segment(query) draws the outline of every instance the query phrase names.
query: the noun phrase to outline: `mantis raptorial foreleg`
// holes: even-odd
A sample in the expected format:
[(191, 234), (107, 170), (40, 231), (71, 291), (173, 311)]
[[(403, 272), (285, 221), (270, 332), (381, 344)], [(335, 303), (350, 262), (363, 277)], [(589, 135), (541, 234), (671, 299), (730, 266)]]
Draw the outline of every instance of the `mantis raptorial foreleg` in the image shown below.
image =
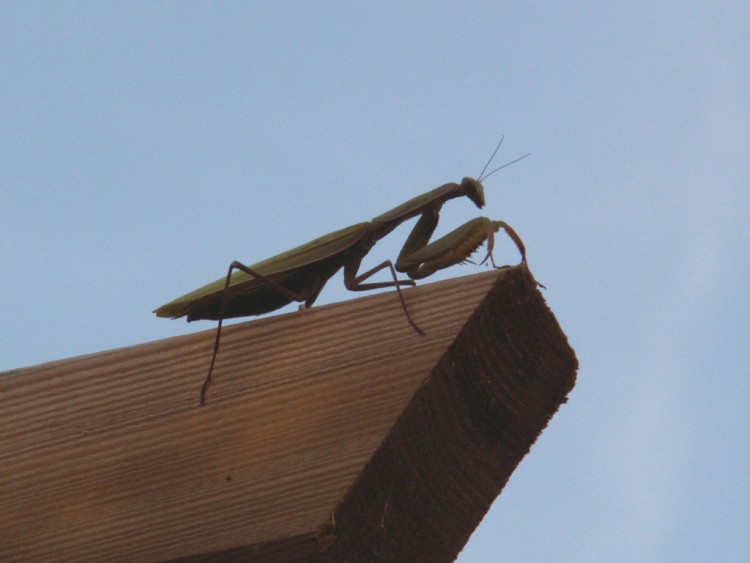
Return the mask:
[(488, 254), (482, 262), (490, 259), (493, 267), (497, 268), (492, 253), (494, 246), (494, 233), (502, 228), (506, 231), (518, 248), (522, 256), (522, 261), (525, 261), (525, 248), (520, 238), (512, 228), (503, 221), (493, 221), (485, 217), (479, 217), (468, 222), (435, 241), (404, 257), (400, 258), (396, 265), (396, 269), (407, 274), (411, 279), (420, 279), (428, 276), (441, 269), (467, 261), (470, 255), (486, 240), (488, 244)]
[(504, 229), (506, 233), (514, 242), (522, 256), (522, 263), (526, 263), (525, 247), (520, 237), (512, 227), (503, 221), (489, 221), (487, 224), (487, 254), (480, 264), (484, 264), (489, 258), (495, 270), (496, 269), (500, 268), (495, 264), (493, 255), (494, 245), (494, 233), (498, 231), (500, 228)]
[(440, 206), (435, 206), (424, 211), (410, 233), (397, 258), (396, 263), (396, 270), (406, 273), (399, 266), (410, 256), (427, 245), (438, 224), (439, 220)]

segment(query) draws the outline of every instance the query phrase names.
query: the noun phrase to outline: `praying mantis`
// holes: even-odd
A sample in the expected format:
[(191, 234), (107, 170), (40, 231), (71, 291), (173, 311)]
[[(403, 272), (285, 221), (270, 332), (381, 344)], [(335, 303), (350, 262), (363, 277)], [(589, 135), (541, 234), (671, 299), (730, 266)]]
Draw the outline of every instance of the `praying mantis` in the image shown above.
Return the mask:
[[(503, 228), (516, 245), (525, 263), (525, 248), (519, 236), (507, 223), (480, 217), (468, 222), (435, 241), (429, 242), (437, 226), (442, 205), (453, 198), (466, 197), (480, 209), (486, 204), (482, 181), (499, 170), (529, 156), (525, 155), (483, 175), (502, 143), (502, 138), (477, 180), (466, 176), (460, 183), (448, 183), (414, 198), (370, 220), (341, 229), (250, 266), (234, 261), (230, 264), (226, 276), (178, 298), (154, 310), (157, 317), (174, 318), (187, 317), (188, 321), (204, 319), (219, 321), (210, 366), (200, 391), (200, 406), (204, 405), (219, 349), (220, 335), (224, 319), (263, 314), (280, 308), (294, 301), (302, 303), (301, 308), (311, 307), (330, 278), (343, 267), (345, 287), (352, 291), (363, 291), (395, 287), (407, 320), (417, 333), (424, 334), (409, 312), (400, 287), (417, 285), (414, 280), (426, 277), (441, 269), (467, 261), (470, 255), (487, 240), (488, 258), (496, 268), (492, 254), (495, 233)], [(360, 274), (361, 262), (375, 244), (404, 222), (420, 216), (395, 261), (387, 260)], [(386, 268), (390, 271), (392, 281), (366, 282), (375, 274)], [(397, 272), (405, 273), (411, 279), (399, 279)]]

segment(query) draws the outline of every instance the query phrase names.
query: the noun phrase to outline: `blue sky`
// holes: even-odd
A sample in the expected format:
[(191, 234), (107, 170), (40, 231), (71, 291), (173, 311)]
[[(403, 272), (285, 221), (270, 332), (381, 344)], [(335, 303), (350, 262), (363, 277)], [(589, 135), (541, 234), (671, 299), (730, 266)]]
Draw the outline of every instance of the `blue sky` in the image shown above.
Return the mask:
[[(750, 10), (744, 2), (500, 3), (496, 2), (266, 3), (16, 2), (0, 6), (0, 309), (6, 319), (0, 344), (0, 371), (209, 328), (212, 324), (165, 321), (150, 314), (156, 306), (221, 276), (233, 258), (252, 263), (340, 227), (367, 220), (430, 188), (478, 174), (501, 135), (507, 136), (498, 164), (531, 151), (532, 156), (488, 179), (486, 215), (512, 224), (526, 242), (530, 264), (581, 362), (577, 388), (518, 469), (458, 561), (748, 561), (749, 440), (747, 429), (750, 301), (746, 289), (750, 274)], [(470, 205), (458, 200), (445, 206), (440, 223), (444, 232), (477, 214)], [(396, 257), (407, 226), (377, 245), (368, 264)], [(338, 275), (326, 286), (319, 304), (351, 298)], [(505, 263), (518, 258), (507, 242), (496, 254)], [(446, 270), (434, 279), (472, 273), (474, 266)]]

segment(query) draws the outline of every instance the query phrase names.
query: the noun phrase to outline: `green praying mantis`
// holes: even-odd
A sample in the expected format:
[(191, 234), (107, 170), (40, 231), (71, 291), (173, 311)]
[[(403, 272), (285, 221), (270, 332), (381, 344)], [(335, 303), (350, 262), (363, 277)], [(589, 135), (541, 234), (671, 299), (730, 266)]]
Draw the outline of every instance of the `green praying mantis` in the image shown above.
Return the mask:
[[(345, 287), (353, 292), (395, 287), (407, 320), (417, 333), (425, 334), (411, 317), (401, 290), (402, 286), (415, 286), (415, 280), (424, 278), (441, 269), (468, 261), (471, 254), (487, 240), (488, 252), (482, 263), (489, 259), (496, 269), (493, 256), (494, 234), (503, 228), (515, 244), (525, 263), (525, 248), (520, 237), (507, 223), (482, 217), (471, 220), (435, 241), (429, 242), (437, 226), (442, 205), (452, 199), (466, 196), (480, 209), (486, 204), (482, 181), (499, 170), (529, 156), (525, 155), (483, 175), (502, 143), (502, 138), (478, 178), (465, 178), (459, 183), (448, 183), (414, 198), (371, 220), (340, 229), (251, 266), (234, 261), (230, 264), (226, 276), (178, 298), (153, 311), (158, 317), (173, 318), (187, 317), (188, 321), (206, 319), (219, 321), (209, 370), (200, 391), (200, 406), (204, 405), (219, 349), (222, 324), (225, 319), (262, 314), (278, 309), (294, 301), (302, 304), (300, 308), (311, 307), (330, 278), (343, 267)], [(387, 260), (362, 273), (358, 272), (362, 261), (376, 243), (405, 221), (420, 216), (395, 261)], [(367, 282), (373, 275), (385, 269), (389, 270), (392, 281)], [(406, 274), (410, 279), (399, 279), (397, 272)]]

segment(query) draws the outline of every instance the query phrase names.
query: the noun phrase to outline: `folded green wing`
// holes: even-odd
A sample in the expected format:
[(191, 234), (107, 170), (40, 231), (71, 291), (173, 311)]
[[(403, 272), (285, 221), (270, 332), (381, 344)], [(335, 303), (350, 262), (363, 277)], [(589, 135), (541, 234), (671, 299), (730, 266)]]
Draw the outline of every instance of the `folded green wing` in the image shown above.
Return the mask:
[[(323, 236), (290, 250), (249, 266), (249, 268), (265, 276), (277, 276), (318, 262), (342, 252), (354, 245), (364, 236), (368, 229), (369, 223), (360, 223)], [(223, 291), (227, 279), (223, 277), (215, 281), (182, 296), (158, 308), (153, 312), (160, 317), (170, 317), (179, 316), (184, 309), (192, 302)], [(231, 275), (230, 288), (243, 284), (263, 284), (258, 279), (242, 271), (236, 271)]]

